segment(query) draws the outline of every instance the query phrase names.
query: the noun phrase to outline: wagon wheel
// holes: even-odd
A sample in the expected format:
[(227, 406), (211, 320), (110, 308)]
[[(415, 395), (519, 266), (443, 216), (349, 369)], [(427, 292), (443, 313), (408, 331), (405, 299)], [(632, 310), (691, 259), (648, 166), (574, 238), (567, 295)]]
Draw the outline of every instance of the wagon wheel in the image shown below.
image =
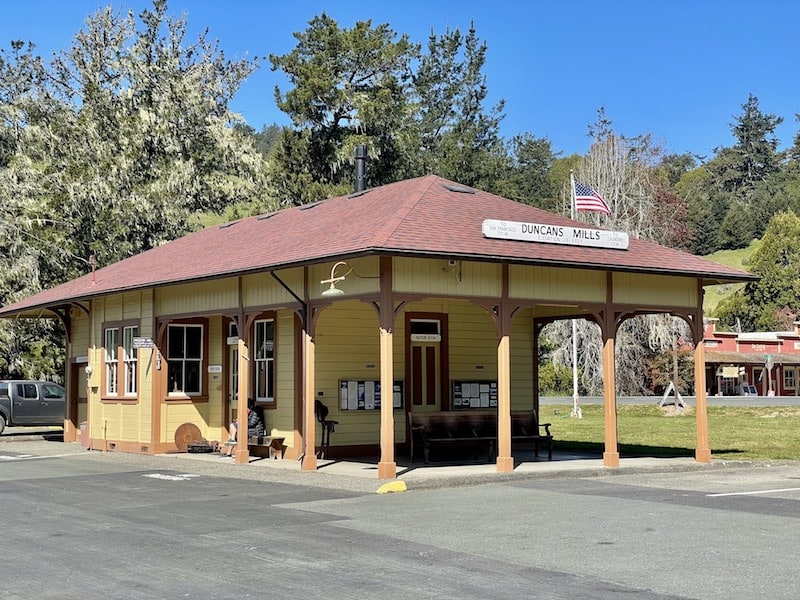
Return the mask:
[(188, 445), (194, 442), (202, 441), (202, 437), (200, 429), (195, 425), (191, 423), (184, 423), (178, 427), (175, 433), (174, 438), (177, 449), (181, 452), (187, 452)]

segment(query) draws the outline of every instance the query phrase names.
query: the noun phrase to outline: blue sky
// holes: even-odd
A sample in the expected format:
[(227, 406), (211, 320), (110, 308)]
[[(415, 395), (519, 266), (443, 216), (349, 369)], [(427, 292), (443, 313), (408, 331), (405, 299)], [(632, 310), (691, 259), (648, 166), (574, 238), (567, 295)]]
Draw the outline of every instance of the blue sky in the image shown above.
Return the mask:
[[(308, 21), (325, 10), (342, 27), (351, 28), (356, 21), (371, 19), (373, 24), (388, 23), (396, 33), (408, 33), (413, 41), (425, 44), (431, 31), (441, 35), (447, 28), (465, 31), (473, 21), (479, 38), (488, 44), (486, 67), (491, 104), (505, 98), (504, 137), (526, 132), (551, 140), (554, 149), (567, 155), (588, 150), (587, 126), (595, 122), (598, 108), (603, 106), (618, 133), (631, 136), (649, 133), (669, 151), (709, 156), (714, 148), (733, 144), (730, 125), (751, 93), (758, 97), (761, 110), (785, 118), (777, 132), (782, 148), (790, 145), (799, 127), (794, 114), (800, 112), (800, 79), (797, 75), (800, 47), (796, 37), (796, 23), (800, 21), (800, 3), (789, 0), (448, 0), (343, 0), (323, 2), (315, 0), (169, 0), (170, 14), (186, 13), (191, 33), (207, 28), (229, 56), (265, 56), (261, 68), (246, 81), (231, 106), (258, 130), (264, 124), (289, 122), (274, 104), (273, 89), (276, 84), (286, 88), (285, 78), (269, 69), (269, 53), (284, 54), (295, 46), (294, 32), (306, 30)], [(1, 0), (0, 46), (8, 49), (11, 39), (33, 40), (44, 57), (68, 45), (87, 17), (105, 4), (136, 12), (151, 5), (149, 0), (28, 0)]]

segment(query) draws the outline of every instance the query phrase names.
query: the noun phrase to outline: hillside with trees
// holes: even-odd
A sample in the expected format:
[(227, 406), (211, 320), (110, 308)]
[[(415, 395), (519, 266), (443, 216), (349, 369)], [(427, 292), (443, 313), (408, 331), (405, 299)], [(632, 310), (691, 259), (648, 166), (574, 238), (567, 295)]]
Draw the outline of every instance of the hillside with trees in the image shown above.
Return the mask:
[[(323, 12), (310, 21), (289, 53), (269, 55), (269, 67), (286, 75), (288, 88), (275, 90), (275, 103), (289, 118), (292, 125), (263, 127), (259, 132), (229, 110), (229, 103), (252, 72), (265, 66), (257, 60), (230, 60), (207, 34), (188, 40), (186, 20), (171, 16), (165, 0), (154, 0), (152, 7), (138, 15), (106, 8), (89, 17), (70, 45), (48, 61), (36, 53), (35, 41), (12, 41), (0, 50), (0, 299), (4, 304), (158, 245), (207, 224), (306, 203), (352, 191), (354, 147), (368, 146), (370, 187), (432, 173), (553, 212), (570, 215), (569, 172), (601, 193), (612, 209), (609, 217), (580, 213), (580, 220), (701, 255), (743, 249), (763, 238), (745, 267), (763, 277), (759, 282), (724, 292), (714, 305), (722, 326), (761, 329), (783, 328), (798, 316), (797, 216), (800, 212), (800, 132), (789, 150), (781, 151), (774, 131), (784, 117), (763, 112), (756, 95), (749, 94), (730, 124), (734, 145), (716, 148), (710, 157), (668, 153), (646, 132), (631, 137), (617, 133), (607, 107), (598, 107), (596, 122), (586, 125), (591, 144), (586, 155), (563, 156), (550, 140), (528, 131), (506, 140), (501, 134), (505, 103), (487, 104), (489, 84), (484, 68), (489, 47), (476, 30), (448, 30), (420, 41), (368, 20), (344, 27)], [(660, 393), (663, 365), (689, 333), (681, 322), (661, 316), (631, 319), (619, 336), (617, 364), (620, 392), (634, 394)], [(63, 371), (59, 326), (5, 321), (0, 324), (0, 375), (57, 378)], [(567, 323), (547, 327), (542, 345), (543, 379), (553, 392), (566, 391), (563, 374), (571, 371), (571, 329)], [(585, 322), (577, 333), (582, 394), (599, 390), (601, 354), (597, 327)]]

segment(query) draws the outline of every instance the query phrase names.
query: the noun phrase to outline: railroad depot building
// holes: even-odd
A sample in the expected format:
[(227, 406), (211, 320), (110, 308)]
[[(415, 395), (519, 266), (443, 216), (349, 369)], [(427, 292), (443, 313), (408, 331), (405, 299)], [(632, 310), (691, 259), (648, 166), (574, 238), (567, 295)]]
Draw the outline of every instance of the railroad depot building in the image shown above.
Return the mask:
[[(618, 466), (614, 362), (615, 335), (621, 322), (638, 313), (669, 313), (682, 317), (692, 330), (696, 385), (697, 461), (711, 461), (707, 431), (702, 307), (704, 286), (753, 280), (752, 275), (679, 251), (596, 228), (435, 176), (425, 176), (204, 229), (1, 308), (3, 318), (59, 318), (67, 333), (67, 405), (65, 441), (81, 441), (91, 449), (155, 454), (180, 450), (176, 433), (189, 427), (208, 440), (226, 440), (229, 421), (246, 410), (248, 399), (263, 411), (267, 431), (283, 439), (283, 457), (298, 460), (302, 470), (315, 470), (322, 433), (313, 408), (321, 400), (337, 423), (330, 442), (333, 456), (378, 456), (377, 474), (382, 480), (396, 477), (395, 450), (408, 451), (408, 412), (494, 410), (497, 416), (496, 468), (500, 473), (513, 470), (510, 411), (538, 408), (537, 336), (545, 324), (559, 319), (591, 319), (601, 328), (603, 343), (605, 466)], [(248, 448), (239, 443), (235, 461), (248, 462)]]

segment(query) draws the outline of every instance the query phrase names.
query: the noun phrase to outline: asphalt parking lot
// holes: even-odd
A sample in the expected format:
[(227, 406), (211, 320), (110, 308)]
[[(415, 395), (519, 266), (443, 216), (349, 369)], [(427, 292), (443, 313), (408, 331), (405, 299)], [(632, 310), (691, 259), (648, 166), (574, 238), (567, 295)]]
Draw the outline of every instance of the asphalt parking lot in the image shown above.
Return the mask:
[(4, 566), (2, 598), (255, 598), (292, 596), (306, 598), (701, 598), (795, 598), (800, 596), (795, 570), (797, 520), (800, 513), (800, 469), (797, 464), (716, 464), (711, 468), (679, 470), (672, 468), (563, 473), (559, 476), (510, 478), (487, 484), (485, 479), (384, 495), (361, 491), (333, 475), (171, 457), (89, 452), (76, 445), (41, 439), (0, 442), (0, 491), (4, 508), (4, 545), (11, 550)]

